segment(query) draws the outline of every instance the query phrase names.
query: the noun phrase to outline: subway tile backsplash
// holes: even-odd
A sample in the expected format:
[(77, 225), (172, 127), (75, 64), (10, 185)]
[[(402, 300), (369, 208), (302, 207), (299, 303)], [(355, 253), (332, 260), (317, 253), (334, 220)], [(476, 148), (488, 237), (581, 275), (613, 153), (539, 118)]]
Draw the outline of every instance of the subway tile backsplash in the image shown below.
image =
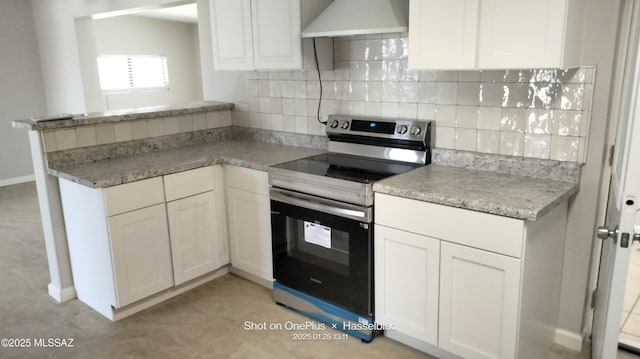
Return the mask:
[(321, 91), (320, 119), (325, 122), (328, 115), (337, 113), (359, 115), (428, 119), (435, 120), (435, 146), (440, 148), (584, 163), (590, 116), (591, 98), (595, 69), (590, 67), (565, 70), (532, 69), (499, 71), (417, 71), (409, 69), (407, 64), (408, 40), (405, 33), (391, 36), (369, 35), (334, 39), (334, 71), (321, 71), (322, 89), (316, 71), (247, 72), (247, 103), (237, 104), (233, 112), (235, 125), (290, 132), (320, 135), (324, 134), (324, 127), (318, 123), (318, 104)]
[[(157, 117), (145, 119), (81, 126), (75, 128), (48, 130), (43, 132), (43, 140), (46, 153), (98, 145), (104, 145), (143, 139), (158, 137), (207, 129), (231, 126), (232, 122), (231, 110), (223, 110), (164, 117)], [(242, 109), (246, 110), (246, 106)]]

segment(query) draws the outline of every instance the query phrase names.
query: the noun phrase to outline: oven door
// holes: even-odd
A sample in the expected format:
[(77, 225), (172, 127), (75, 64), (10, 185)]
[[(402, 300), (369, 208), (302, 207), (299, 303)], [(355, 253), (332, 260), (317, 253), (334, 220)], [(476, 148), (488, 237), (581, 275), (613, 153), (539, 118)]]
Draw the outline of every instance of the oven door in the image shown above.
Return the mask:
[(363, 316), (373, 316), (373, 238), (372, 209), (368, 207), (362, 207), (279, 189), (273, 187), (271, 195), (272, 241), (274, 279), (284, 285), (339, 306)]

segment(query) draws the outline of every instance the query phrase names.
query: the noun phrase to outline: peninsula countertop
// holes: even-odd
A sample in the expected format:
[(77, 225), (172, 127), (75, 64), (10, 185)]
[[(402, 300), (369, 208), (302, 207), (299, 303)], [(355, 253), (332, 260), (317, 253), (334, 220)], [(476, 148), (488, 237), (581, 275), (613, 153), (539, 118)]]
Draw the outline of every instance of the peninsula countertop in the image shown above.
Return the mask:
[(558, 204), (567, 199), (578, 191), (580, 184), (573, 182), (567, 182), (493, 172), (452, 167), (433, 164), (415, 170), (380, 181), (374, 184), (375, 192), (487, 213), (525, 220), (534, 221), (542, 217)]
[(317, 149), (245, 140), (224, 140), (217, 142), (186, 146), (178, 148), (154, 151), (92, 162), (49, 168), (49, 173), (58, 177), (62, 178), (94, 188), (102, 188), (210, 165), (223, 163), (266, 171), (269, 166), (325, 152)]
[(233, 103), (210, 101), (203, 101), (185, 104), (166, 106), (159, 106), (101, 112), (78, 114), (60, 114), (13, 121), (13, 127), (18, 128), (41, 131), (68, 128), (74, 128), (79, 126), (137, 120), (197, 113), (206, 112), (231, 110), (235, 107)]

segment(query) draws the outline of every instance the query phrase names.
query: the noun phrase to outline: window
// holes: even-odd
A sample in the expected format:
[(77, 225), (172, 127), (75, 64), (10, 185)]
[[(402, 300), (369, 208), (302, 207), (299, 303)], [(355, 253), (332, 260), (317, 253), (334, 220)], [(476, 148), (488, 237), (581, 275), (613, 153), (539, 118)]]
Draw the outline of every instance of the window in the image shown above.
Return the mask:
[(166, 56), (147, 55), (147, 56), (108, 55), (108, 56), (98, 56), (98, 66), (101, 89), (105, 92), (132, 92), (138, 90), (160, 90), (169, 88), (169, 83)]

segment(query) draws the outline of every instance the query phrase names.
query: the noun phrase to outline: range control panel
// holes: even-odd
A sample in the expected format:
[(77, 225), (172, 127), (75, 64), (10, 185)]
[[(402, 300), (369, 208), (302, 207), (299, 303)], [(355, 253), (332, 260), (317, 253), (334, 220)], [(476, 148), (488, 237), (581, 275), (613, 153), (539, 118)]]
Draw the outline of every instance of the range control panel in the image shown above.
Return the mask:
[(418, 141), (430, 143), (428, 136), (430, 132), (431, 121), (425, 120), (395, 119), (375, 117), (357, 117), (341, 115), (330, 115), (327, 124), (326, 132), (329, 136), (334, 135), (347, 135), (384, 138), (388, 139)]

